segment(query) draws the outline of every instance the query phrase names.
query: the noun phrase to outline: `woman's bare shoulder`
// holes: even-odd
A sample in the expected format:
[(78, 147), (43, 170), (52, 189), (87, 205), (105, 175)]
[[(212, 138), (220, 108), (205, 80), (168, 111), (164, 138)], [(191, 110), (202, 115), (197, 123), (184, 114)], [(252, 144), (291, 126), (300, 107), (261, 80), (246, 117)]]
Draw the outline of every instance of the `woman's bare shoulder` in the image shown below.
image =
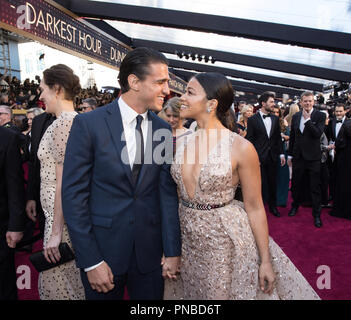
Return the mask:
[(232, 149), (232, 156), (233, 156), (237, 159), (243, 161), (248, 160), (253, 157), (257, 157), (257, 153), (254, 147), (251, 142), (237, 134), (235, 134), (235, 138), (233, 142)]

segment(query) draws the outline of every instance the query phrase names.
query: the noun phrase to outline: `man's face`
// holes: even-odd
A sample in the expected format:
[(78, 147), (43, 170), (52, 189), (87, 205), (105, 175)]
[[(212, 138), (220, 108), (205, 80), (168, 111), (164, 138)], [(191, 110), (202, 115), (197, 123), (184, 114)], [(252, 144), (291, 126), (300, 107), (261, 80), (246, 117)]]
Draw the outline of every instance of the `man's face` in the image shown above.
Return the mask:
[(28, 115), (26, 116), (27, 118), (29, 128), (33, 127), (32, 126), (32, 122), (34, 117), (34, 114), (31, 112), (26, 114)]
[(346, 112), (344, 108), (345, 107), (336, 107), (335, 110), (335, 115), (337, 120), (340, 120), (345, 116)]
[(149, 109), (157, 112), (162, 110), (164, 99), (170, 92), (168, 83), (170, 79), (168, 71), (168, 65), (161, 63), (153, 63), (149, 65), (149, 73), (144, 80), (139, 80), (138, 89), (139, 87), (138, 96), (143, 105), (144, 105)]
[(83, 113), (85, 113), (89, 112), (93, 110), (92, 108), (88, 103), (84, 102), (81, 107)]
[(304, 110), (309, 113), (310, 113), (313, 107), (314, 103), (314, 96), (312, 95), (310, 96), (303, 96), (301, 100), (301, 105)]
[(239, 103), (238, 108), (241, 113), (242, 108), (245, 106), (245, 103)]
[(266, 111), (267, 112), (269, 113), (274, 111), (275, 102), (273, 97), (269, 97), (267, 101), (268, 102), (262, 102), (262, 106)]
[(7, 123), (11, 121), (11, 116), (4, 108), (0, 108), (0, 126), (2, 126)]

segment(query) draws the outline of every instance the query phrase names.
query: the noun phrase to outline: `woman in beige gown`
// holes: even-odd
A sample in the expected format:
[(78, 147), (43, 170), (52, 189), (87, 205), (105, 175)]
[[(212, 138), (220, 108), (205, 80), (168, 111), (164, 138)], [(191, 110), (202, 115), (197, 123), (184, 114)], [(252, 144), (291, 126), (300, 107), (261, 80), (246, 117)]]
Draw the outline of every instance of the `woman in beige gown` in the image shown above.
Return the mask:
[[(189, 81), (186, 92), (181, 98), (182, 106), (181, 117), (196, 119), (200, 128), (197, 132), (185, 137), (177, 150), (171, 173), (178, 186), (180, 197), (179, 213), (182, 237), (182, 253), (180, 271), (176, 281), (166, 279), (164, 299), (200, 299), (204, 300), (221, 299), (319, 299), (318, 295), (276, 243), (269, 237), (265, 210), (262, 201), (258, 155), (251, 143), (226, 128), (227, 114), (234, 98), (233, 90), (230, 83), (223, 75), (214, 73), (198, 74)], [(244, 202), (234, 201), (235, 191), (240, 180)]]
[[(40, 177), (41, 175), (41, 188), (40, 193), (41, 203), (45, 217), (44, 242), (44, 255), (49, 262), (57, 262), (60, 258), (58, 247), (61, 242), (65, 242), (73, 249), (65, 222), (63, 217), (61, 199), (61, 191), (63, 164), (67, 140), (68, 138), (73, 119), (77, 114), (74, 110), (73, 100), (80, 89), (79, 78), (75, 75), (71, 69), (64, 65), (55, 65), (49, 69), (45, 70), (43, 79), (40, 85), (41, 92), (40, 99), (46, 104), (46, 112), (55, 114), (57, 119), (49, 126), (41, 140), (38, 151), (38, 156), (41, 166)], [(75, 265), (75, 260), (69, 262), (42, 272), (39, 275), (39, 294), (41, 300), (81, 300), (85, 299), (84, 291), (80, 276), (80, 271)]]

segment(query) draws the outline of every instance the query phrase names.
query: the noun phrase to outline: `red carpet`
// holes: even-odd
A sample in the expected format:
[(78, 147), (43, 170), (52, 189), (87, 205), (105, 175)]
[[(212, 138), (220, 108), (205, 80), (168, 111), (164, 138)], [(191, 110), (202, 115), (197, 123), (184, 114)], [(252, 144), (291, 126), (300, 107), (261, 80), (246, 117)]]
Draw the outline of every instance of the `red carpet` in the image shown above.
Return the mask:
[[(316, 291), (323, 300), (342, 300), (351, 299), (351, 270), (349, 264), (351, 260), (351, 221), (328, 216), (329, 209), (323, 209), (321, 218), (324, 225), (319, 229), (314, 227), (311, 208), (300, 207), (296, 217), (288, 217), (288, 212), (290, 208), (290, 200), (288, 208), (279, 208), (282, 216), (279, 218), (267, 213), (270, 235), (278, 244), (288, 256)], [(30, 254), (24, 253), (16, 253), (16, 267), (23, 265), (31, 266), (31, 289), (23, 289), (19, 290), (19, 300), (39, 300), (37, 285), (38, 285), (38, 273), (32, 268), (28, 258)], [(317, 278), (325, 276), (325, 269), (318, 274), (316, 269), (320, 266), (328, 266), (330, 269), (330, 289), (317, 289)], [(33, 251), (37, 251), (41, 249), (42, 244), (39, 242), (34, 245)], [(23, 272), (17, 275), (21, 276)]]
[[(328, 213), (331, 209), (323, 209), (321, 217), (323, 225), (320, 229), (313, 226), (312, 208), (300, 207), (296, 216), (292, 217), (287, 216), (290, 206), (286, 208), (279, 208), (282, 217), (277, 218), (268, 212), (269, 233), (300, 271), (323, 300), (347, 300), (351, 299), (351, 270), (349, 265), (351, 260), (351, 221), (330, 216)], [(320, 266), (328, 266), (330, 269), (330, 289), (317, 289), (317, 283), (318, 278), (326, 274), (325, 269), (318, 274), (316, 269)]]

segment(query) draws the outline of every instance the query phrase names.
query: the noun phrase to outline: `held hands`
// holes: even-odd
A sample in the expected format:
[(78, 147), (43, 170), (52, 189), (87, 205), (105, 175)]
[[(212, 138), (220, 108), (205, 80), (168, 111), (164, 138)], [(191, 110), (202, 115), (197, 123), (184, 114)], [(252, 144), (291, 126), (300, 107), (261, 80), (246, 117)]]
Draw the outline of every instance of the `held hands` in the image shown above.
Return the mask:
[(112, 271), (106, 262), (102, 262), (102, 264), (92, 270), (88, 271), (87, 274), (88, 280), (93, 290), (95, 290), (100, 293), (102, 293), (100, 292), (106, 293), (114, 289), (115, 286), (113, 280), (113, 275)]
[(35, 222), (36, 220), (37, 213), (36, 212), (36, 201), (34, 200), (28, 200), (26, 206), (26, 211), (28, 218)]
[(265, 293), (267, 293), (270, 295), (272, 294), (274, 287), (275, 279), (275, 275), (272, 266), (270, 262), (266, 262), (268, 263), (262, 263), (259, 268), (259, 282), (261, 290)]
[(8, 246), (11, 248), (15, 248), (17, 243), (21, 240), (23, 236), (23, 232), (16, 232), (8, 231), (6, 234), (6, 238)]
[(162, 275), (164, 279), (171, 279), (176, 280), (177, 278), (177, 274), (181, 273), (180, 272), (180, 261), (181, 263), (180, 257), (165, 257), (163, 256), (161, 260), (162, 270)]
[(49, 240), (44, 249), (44, 255), (46, 259), (49, 263), (54, 263), (58, 262), (61, 258), (61, 256), (58, 248), (62, 238), (62, 232), (57, 232), (59, 233), (51, 233)]

